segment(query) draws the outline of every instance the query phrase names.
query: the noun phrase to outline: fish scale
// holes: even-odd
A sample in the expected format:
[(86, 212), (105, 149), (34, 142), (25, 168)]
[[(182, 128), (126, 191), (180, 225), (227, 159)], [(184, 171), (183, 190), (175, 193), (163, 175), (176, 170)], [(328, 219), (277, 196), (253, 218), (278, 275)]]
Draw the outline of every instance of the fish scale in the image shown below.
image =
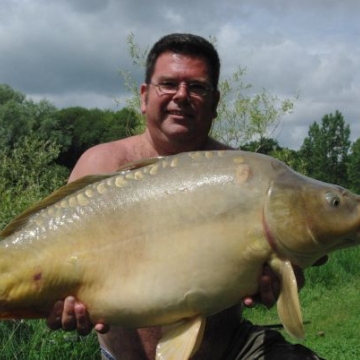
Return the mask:
[(290, 263), (296, 264), (303, 268), (311, 265), (318, 259), (334, 250), (359, 244), (360, 217), (358, 196), (338, 186), (320, 182), (297, 173), (279, 161), (264, 155), (235, 150), (194, 152), (130, 163), (114, 174), (87, 176), (61, 188), (13, 220), (1, 233), (0, 252), (0, 318), (27, 318), (46, 317), (56, 300), (72, 295), (86, 305), (91, 321), (132, 328), (147, 326), (164, 326), (162, 340), (158, 343), (157, 359), (185, 360), (194, 353), (201, 340), (206, 317), (241, 302), (242, 297), (256, 294), (259, 290), (259, 279), (264, 263), (268, 264), (279, 277), (281, 289), (277, 306), (280, 319), (289, 333), (299, 338), (304, 336), (295, 276)]

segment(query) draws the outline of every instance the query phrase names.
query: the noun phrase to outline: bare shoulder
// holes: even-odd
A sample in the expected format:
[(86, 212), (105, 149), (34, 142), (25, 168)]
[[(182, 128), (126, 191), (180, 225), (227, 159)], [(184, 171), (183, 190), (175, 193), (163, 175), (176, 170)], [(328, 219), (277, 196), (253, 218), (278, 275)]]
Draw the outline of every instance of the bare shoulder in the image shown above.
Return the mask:
[(97, 145), (90, 148), (82, 154), (75, 166), (69, 178), (69, 182), (73, 181), (81, 177), (92, 174), (98, 174), (115, 172), (120, 166), (128, 162), (129, 154), (131, 151), (132, 144), (136, 141), (135, 137), (128, 138)]

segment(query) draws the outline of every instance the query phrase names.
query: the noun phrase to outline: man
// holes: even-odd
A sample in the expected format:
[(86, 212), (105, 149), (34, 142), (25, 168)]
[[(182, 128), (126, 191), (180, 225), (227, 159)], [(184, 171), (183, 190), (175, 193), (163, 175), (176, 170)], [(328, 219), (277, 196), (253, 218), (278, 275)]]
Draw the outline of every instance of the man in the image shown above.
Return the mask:
[[(214, 140), (208, 135), (214, 118), (219, 100), (218, 82), (220, 69), (220, 63), (218, 55), (212, 44), (200, 37), (188, 34), (172, 34), (160, 39), (149, 52), (146, 66), (145, 83), (141, 85), (141, 109), (146, 119), (147, 127), (144, 133), (125, 139), (99, 145), (90, 149), (83, 154), (70, 175), (69, 182), (88, 174), (113, 172), (126, 163), (145, 158), (174, 154), (186, 151), (228, 149), (229, 147)], [(309, 349), (288, 344), (277, 332), (269, 331), (241, 320), (241, 310), (237, 307), (232, 307), (208, 319), (202, 344), (194, 359), (266, 359), (262, 354), (274, 352), (276, 359), (319, 359)], [(115, 327), (108, 328), (105, 324), (95, 324), (104, 359), (122, 359), (131, 360), (154, 359), (156, 345), (161, 335), (159, 328), (128, 330)], [(92, 328), (84, 306), (70, 297), (63, 302), (58, 301), (48, 319), (49, 328), (56, 329), (62, 326), (66, 331), (76, 328), (80, 334), (87, 334)], [(269, 306), (274, 304), (278, 291), (279, 283), (268, 268), (264, 268), (263, 274), (260, 280), (260, 291), (262, 302)], [(247, 298), (243, 301), (249, 305), (253, 304), (253, 299)], [(285, 349), (285, 355), (280, 354)]]

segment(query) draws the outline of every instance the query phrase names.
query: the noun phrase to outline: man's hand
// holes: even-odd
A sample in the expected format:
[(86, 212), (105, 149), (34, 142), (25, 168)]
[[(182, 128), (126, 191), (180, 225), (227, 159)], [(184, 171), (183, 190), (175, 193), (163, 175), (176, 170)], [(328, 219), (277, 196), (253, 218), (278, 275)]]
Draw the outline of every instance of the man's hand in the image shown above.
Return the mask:
[(247, 307), (253, 307), (257, 304), (261, 303), (267, 307), (267, 308), (271, 308), (276, 302), (280, 292), (280, 284), (279, 280), (275, 274), (268, 265), (264, 265), (262, 274), (259, 281), (259, 294), (251, 297), (245, 297), (243, 300), (244, 305)]
[[(263, 266), (263, 271), (259, 281), (259, 287), (260, 289), (259, 294), (251, 297), (245, 297), (243, 300), (244, 305), (247, 307), (252, 307), (259, 303), (261, 303), (268, 308), (274, 306), (278, 298), (280, 291), (280, 284), (279, 280), (275, 274), (268, 265)], [(293, 265), (294, 272), (296, 277), (299, 292), (305, 283), (305, 279), (303, 271), (299, 266)], [(326, 263), (328, 259), (328, 256), (324, 256), (316, 261), (312, 266), (320, 266)]]
[(70, 296), (63, 301), (57, 301), (54, 305), (47, 319), (47, 324), (50, 329), (55, 330), (62, 328), (63, 330), (68, 331), (74, 330), (76, 329), (79, 335), (86, 335), (90, 333), (93, 327), (98, 333), (104, 334), (109, 330), (109, 326), (100, 323), (93, 325), (90, 320), (89, 316), (84, 305), (81, 303), (76, 301), (74, 297)]

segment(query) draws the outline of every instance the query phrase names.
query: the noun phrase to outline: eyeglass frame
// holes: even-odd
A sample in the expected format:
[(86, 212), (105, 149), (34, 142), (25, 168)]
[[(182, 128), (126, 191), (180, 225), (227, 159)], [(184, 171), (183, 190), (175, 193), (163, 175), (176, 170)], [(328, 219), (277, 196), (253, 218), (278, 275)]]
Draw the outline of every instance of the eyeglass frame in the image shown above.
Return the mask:
[[(150, 82), (149, 85), (156, 87), (161, 95), (175, 95), (179, 90), (180, 86), (186, 86), (186, 88), (190, 96), (196, 96), (205, 97), (209, 92), (214, 90), (214, 89), (211, 85), (199, 82), (181, 82), (177, 83), (172, 81), (164, 81), (158, 84), (157, 84)], [(201, 93), (197, 93), (192, 91), (191, 88), (192, 85), (195, 85), (203, 87), (203, 92)], [(164, 91), (164, 86), (171, 86), (171, 85), (175, 87), (172, 89), (168, 89)]]

